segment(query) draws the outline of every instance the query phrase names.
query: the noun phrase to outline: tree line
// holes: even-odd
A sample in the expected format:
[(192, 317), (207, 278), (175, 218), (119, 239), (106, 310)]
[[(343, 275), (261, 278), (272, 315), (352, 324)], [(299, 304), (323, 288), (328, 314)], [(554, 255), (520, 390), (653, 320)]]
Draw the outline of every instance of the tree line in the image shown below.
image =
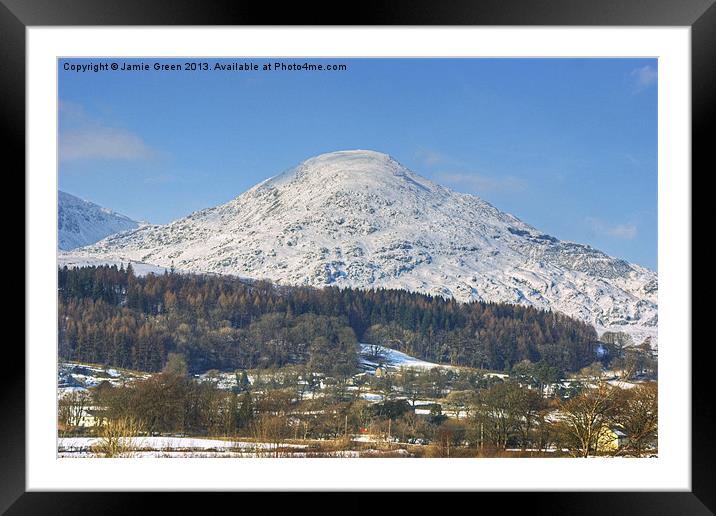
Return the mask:
[(544, 363), (560, 371), (575, 371), (594, 362), (599, 344), (594, 327), (563, 314), (504, 303), (464, 302), (401, 290), (377, 289), (370, 290), (279, 286), (267, 281), (250, 281), (232, 277), (169, 272), (138, 277), (130, 266), (63, 267), (58, 270), (59, 324), (59, 352), (61, 358), (156, 372), (163, 368), (170, 353), (183, 354), (191, 372), (274, 367), (295, 363), (312, 363), (319, 372), (345, 377), (355, 372), (357, 341), (384, 345), (430, 361), (488, 369), (509, 371), (518, 362)]

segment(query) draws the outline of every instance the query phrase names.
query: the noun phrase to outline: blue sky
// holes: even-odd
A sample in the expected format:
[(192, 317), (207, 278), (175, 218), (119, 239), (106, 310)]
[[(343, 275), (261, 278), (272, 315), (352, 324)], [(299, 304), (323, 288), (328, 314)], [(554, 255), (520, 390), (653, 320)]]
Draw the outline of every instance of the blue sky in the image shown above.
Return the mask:
[[(657, 59), (369, 59), (309, 60), (312, 64), (346, 63), (347, 71), (120, 71), (80, 72), (63, 70), (65, 62), (75, 64), (123, 62), (153, 64), (157, 59), (111, 61), (73, 59), (59, 62), (59, 188), (139, 220), (163, 224), (192, 212), (228, 201), (259, 182), (317, 154), (344, 149), (372, 149), (388, 153), (413, 171), (459, 191), (475, 194), (555, 237), (589, 244), (613, 255), (657, 270)], [(272, 64), (276, 59), (237, 60)], [(159, 61), (182, 64), (184, 59)], [(211, 68), (217, 60), (205, 60)]]

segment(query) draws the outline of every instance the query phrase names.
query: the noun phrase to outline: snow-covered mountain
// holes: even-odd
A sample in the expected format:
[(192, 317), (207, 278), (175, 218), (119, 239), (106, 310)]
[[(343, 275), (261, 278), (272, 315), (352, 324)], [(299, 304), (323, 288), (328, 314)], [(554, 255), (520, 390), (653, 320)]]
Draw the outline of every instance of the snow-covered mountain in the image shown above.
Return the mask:
[(503, 301), (555, 310), (590, 322), (600, 329), (627, 331), (640, 338), (647, 335), (656, 336), (658, 275), (648, 269), (611, 257), (587, 245), (557, 240), (475, 196), (455, 192), (415, 174), (387, 155), (371, 151), (342, 151), (317, 156), (282, 174), (262, 182), (226, 204), (200, 211), (166, 225), (145, 227), (112, 236), (77, 252), (80, 256), (116, 260), (133, 260), (190, 271), (222, 273), (300, 285), (400, 288), (463, 300)]
[(125, 216), (112, 211), (64, 192), (58, 190), (58, 247), (62, 250), (68, 250), (94, 243), (110, 235), (123, 231), (134, 229), (140, 226), (139, 223)]

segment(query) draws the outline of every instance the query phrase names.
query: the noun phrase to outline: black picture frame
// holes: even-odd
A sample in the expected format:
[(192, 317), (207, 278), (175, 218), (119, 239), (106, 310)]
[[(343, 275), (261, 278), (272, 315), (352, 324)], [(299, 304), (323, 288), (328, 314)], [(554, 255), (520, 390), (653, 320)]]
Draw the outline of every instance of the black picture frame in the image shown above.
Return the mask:
[[(0, 0), (0, 122), (7, 127), (3, 162), (13, 164), (12, 170), (25, 170), (25, 28), (33, 26), (130, 25), (344, 25), (410, 25), (691, 26), (692, 112), (692, 170), (701, 170), (702, 175), (713, 168), (711, 135), (716, 117), (716, 7), (713, 0), (498, 0), (437, 2), (426, 0), (407, 0), (388, 2), (363, 1), (349, 16), (340, 16), (331, 5), (287, 3), (277, 7), (269, 3), (185, 0), (126, 0), (122, 2), (87, 0)], [(714, 411), (709, 382), (710, 364), (706, 357), (706, 341), (692, 346), (692, 451), (692, 490), (688, 492), (590, 492), (480, 493), (480, 505), (505, 504), (506, 498), (511, 508), (522, 504), (532, 512), (556, 514), (711, 514), (716, 510), (715, 452), (712, 425)], [(187, 510), (208, 505), (203, 496), (190, 497), (183, 493), (163, 495), (129, 493), (25, 492), (25, 400), (24, 353), (19, 352), (16, 361), (22, 365), (3, 372), (3, 387), (0, 393), (0, 510), (10, 514), (140, 514), (151, 507), (149, 498), (157, 498)], [(400, 499), (404, 511), (422, 505), (427, 496), (418, 494)], [(211, 493), (213, 506), (217, 497), (242, 496), (242, 506), (248, 507), (256, 496)], [(343, 501), (342, 506), (357, 508), (368, 503), (354, 492), (355, 503)], [(291, 498), (300, 510), (303, 495), (297, 493)], [(25, 268), (25, 277), (33, 273)], [(378, 510), (368, 505), (366, 510)]]

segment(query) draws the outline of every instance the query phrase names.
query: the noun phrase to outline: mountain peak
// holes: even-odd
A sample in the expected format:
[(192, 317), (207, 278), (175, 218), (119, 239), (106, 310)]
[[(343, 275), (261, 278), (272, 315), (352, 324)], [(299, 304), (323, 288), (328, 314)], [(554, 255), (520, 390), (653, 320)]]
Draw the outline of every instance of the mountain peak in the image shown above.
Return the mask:
[(378, 195), (394, 196), (396, 191), (413, 190), (431, 191), (438, 187), (434, 183), (412, 172), (387, 154), (371, 150), (342, 150), (318, 155), (302, 162), (297, 166), (256, 186), (258, 189), (282, 189), (289, 185), (302, 185), (306, 188), (315, 189), (315, 193), (327, 194), (336, 190), (347, 191), (371, 191)]
[(563, 312), (603, 328), (654, 332), (657, 321), (657, 274), (605, 254), (590, 247), (553, 238), (475, 196), (453, 192), (407, 169), (387, 154), (366, 150), (347, 150), (318, 155), (273, 178), (266, 180), (228, 203), (191, 214), (168, 225), (147, 227), (110, 237), (80, 251), (88, 257), (138, 261), (196, 272), (207, 272), (273, 280), (283, 284), (369, 288), (398, 288), (466, 301), (499, 301)]
[(357, 160), (361, 160), (366, 162), (370, 161), (379, 162), (377, 163), (391, 161), (392, 159), (390, 155), (378, 151), (362, 149), (350, 149), (348, 150), (342, 150), (324, 153), (305, 160), (304, 163), (312, 161), (341, 161), (348, 162)]

